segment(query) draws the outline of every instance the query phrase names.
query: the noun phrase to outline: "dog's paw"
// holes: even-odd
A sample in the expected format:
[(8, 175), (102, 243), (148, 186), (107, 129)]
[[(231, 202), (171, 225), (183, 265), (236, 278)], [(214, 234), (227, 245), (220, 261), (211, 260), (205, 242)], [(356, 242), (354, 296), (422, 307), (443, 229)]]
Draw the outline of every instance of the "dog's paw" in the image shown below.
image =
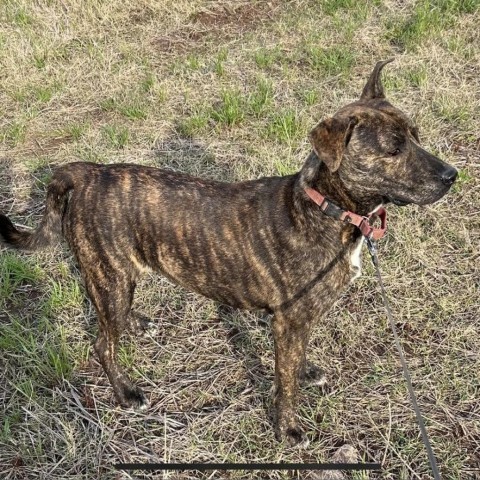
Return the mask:
[(121, 397), (119, 402), (123, 408), (131, 408), (134, 410), (142, 411), (148, 409), (149, 403), (145, 395), (139, 387), (133, 386), (123, 386)]
[(158, 326), (153, 322), (146, 316), (134, 311), (131, 311), (129, 316), (131, 327), (134, 332), (139, 335), (150, 336), (155, 336), (158, 332)]
[(294, 447), (306, 449), (309, 445), (309, 441), (304, 431), (297, 425), (293, 425), (277, 431), (276, 437), (280, 441), (284, 441), (290, 447)]
[(326, 376), (324, 371), (312, 363), (307, 361), (305, 370), (300, 376), (300, 382), (302, 386), (322, 386), (326, 385), (327, 381)]
[(141, 330), (141, 332), (144, 336), (151, 337), (155, 337), (159, 332), (159, 328), (157, 324), (151, 321), (147, 321), (147, 322), (143, 324), (143, 326)]
[(306, 449), (309, 445), (309, 441), (304, 431), (299, 427), (294, 427), (292, 428), (288, 428), (285, 433), (285, 438), (289, 446), (301, 448)]

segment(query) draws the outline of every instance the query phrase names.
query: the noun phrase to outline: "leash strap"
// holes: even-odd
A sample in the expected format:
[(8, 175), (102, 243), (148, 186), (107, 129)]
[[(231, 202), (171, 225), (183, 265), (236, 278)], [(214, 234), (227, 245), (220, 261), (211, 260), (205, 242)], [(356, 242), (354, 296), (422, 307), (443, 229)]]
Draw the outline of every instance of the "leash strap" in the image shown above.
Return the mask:
[(377, 278), (380, 285), (383, 300), (389, 321), (394, 337), (397, 350), (399, 354), (402, 367), (408, 390), (415, 413), (422, 437), (428, 456), (432, 472), (435, 480), (441, 480), (441, 478), (433, 451), (429, 439), (421, 412), (419, 408), (414, 390), (412, 384), (410, 373), (406, 362), (401, 344), (393, 318), (380, 271), (375, 242), (370, 238), (366, 237), (366, 243), (374, 265), (375, 266)]

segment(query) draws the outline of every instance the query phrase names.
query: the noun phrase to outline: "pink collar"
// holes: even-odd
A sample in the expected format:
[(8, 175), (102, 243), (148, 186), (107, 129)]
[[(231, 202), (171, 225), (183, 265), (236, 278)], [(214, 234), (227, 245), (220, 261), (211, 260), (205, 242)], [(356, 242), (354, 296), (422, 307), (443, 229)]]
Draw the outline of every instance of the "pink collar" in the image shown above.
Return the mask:
[[(367, 216), (362, 216), (349, 211), (345, 211), (327, 199), (317, 191), (308, 187), (304, 190), (311, 200), (316, 203), (325, 214), (341, 221), (357, 226), (365, 237), (375, 240), (381, 239), (385, 234), (387, 226), (386, 221), (386, 211), (382, 206)], [(381, 221), (381, 226), (377, 228), (370, 224), (370, 220), (375, 217), (379, 217)]]

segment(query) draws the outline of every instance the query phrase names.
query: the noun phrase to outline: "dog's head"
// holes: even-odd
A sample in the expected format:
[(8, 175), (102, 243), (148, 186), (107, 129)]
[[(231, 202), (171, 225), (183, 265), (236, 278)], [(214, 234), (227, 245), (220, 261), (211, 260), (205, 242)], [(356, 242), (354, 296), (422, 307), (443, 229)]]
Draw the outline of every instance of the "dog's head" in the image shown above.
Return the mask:
[(390, 104), (385, 98), (380, 76), (382, 68), (392, 60), (377, 63), (358, 101), (348, 105), (337, 112), (334, 116), (323, 121), (311, 131), (310, 140), (317, 155), (331, 173), (338, 177), (351, 197), (356, 202), (366, 204), (376, 204), (392, 202), (398, 205), (413, 203), (421, 205), (432, 203), (444, 196), (456, 179), (457, 170), (423, 149), (420, 145), (418, 130), (405, 114)]

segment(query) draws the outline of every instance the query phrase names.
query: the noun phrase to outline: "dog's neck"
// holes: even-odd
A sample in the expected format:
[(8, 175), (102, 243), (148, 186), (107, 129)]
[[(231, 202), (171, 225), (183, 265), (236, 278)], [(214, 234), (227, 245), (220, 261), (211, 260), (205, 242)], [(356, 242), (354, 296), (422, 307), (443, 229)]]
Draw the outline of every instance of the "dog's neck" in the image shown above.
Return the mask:
[(350, 211), (362, 215), (367, 215), (380, 205), (376, 199), (362, 201), (362, 202), (357, 201), (347, 194), (347, 190), (338, 175), (338, 174), (330, 172), (326, 165), (319, 160), (316, 154), (312, 151), (308, 157), (297, 178), (296, 193), (299, 196), (305, 198), (304, 189), (308, 187), (315, 189), (328, 199), (344, 210)]

